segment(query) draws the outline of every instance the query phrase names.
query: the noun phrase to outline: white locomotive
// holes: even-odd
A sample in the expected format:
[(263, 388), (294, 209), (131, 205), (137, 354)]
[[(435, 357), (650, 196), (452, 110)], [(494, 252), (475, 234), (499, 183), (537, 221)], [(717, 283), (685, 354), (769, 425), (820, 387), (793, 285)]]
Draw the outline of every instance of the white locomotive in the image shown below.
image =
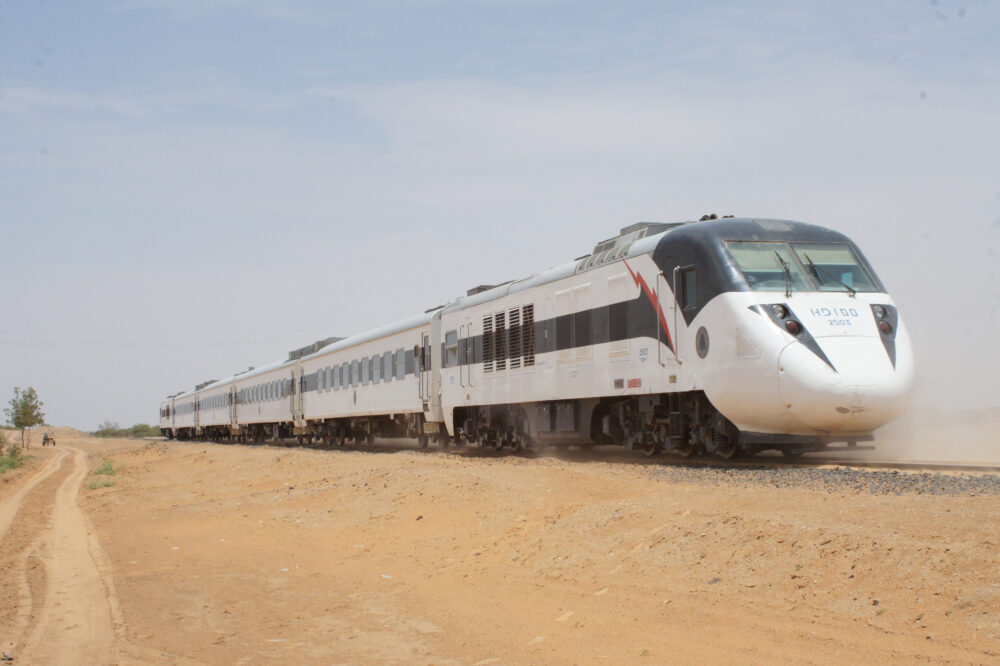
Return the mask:
[(835, 231), (796, 221), (714, 218), (697, 222), (636, 224), (596, 246), (592, 254), (525, 279), (470, 290), (466, 296), (406, 321), (350, 338), (325, 340), (290, 354), (288, 360), (204, 384), (162, 403), (159, 424), (167, 437), (246, 441), (295, 437), (328, 445), (397, 435), (457, 443), (515, 450), (567, 445), (619, 444), (653, 454), (664, 449), (686, 457), (697, 450), (726, 458), (771, 449), (793, 454), (871, 440), (873, 431), (899, 416), (908, 404), (914, 373), (910, 342), (898, 311), (870, 265), (850, 239)]

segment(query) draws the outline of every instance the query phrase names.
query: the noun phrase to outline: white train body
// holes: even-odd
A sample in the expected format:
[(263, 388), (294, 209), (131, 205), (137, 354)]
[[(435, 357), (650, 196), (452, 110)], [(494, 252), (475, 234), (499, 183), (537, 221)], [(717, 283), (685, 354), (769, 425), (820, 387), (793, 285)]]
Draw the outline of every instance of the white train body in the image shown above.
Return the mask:
[(396, 325), (329, 344), (309, 354), (211, 383), (172, 398), (161, 406), (161, 428), (172, 436), (259, 439), (293, 435), (327, 442), (387, 435), (451, 438), (484, 446), (518, 448), (557, 444), (619, 443), (653, 453), (664, 448), (685, 455), (698, 449), (724, 456), (772, 448), (792, 453), (870, 439), (874, 430), (897, 417), (907, 406), (913, 382), (913, 362), (909, 339), (893, 302), (859, 250), (845, 236), (821, 227), (777, 220), (725, 219), (673, 225), (635, 225), (597, 246), (590, 256), (519, 281), (470, 291), (468, 296)]

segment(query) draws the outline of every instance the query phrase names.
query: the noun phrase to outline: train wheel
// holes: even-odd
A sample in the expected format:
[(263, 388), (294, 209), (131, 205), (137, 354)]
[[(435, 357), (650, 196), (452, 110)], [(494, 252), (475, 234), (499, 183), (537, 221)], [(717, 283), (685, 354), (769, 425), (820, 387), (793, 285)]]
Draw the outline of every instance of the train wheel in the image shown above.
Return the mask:
[(673, 453), (683, 458), (689, 458), (693, 453), (695, 448), (694, 443), (689, 440), (691, 439), (684, 439), (674, 445)]
[(737, 443), (731, 438), (725, 435), (716, 434), (714, 440), (715, 454), (719, 457), (725, 459), (731, 459), (735, 457), (738, 451)]
[(648, 457), (653, 456), (660, 452), (661, 448), (660, 445), (652, 435), (645, 434), (641, 441), (641, 446), (643, 454)]
[(331, 446), (333, 437), (330, 428), (325, 428), (322, 433), (320, 437), (320, 441), (323, 448), (328, 448)]
[(336, 431), (335, 440), (337, 447), (345, 447), (347, 439), (346, 429), (338, 426)]

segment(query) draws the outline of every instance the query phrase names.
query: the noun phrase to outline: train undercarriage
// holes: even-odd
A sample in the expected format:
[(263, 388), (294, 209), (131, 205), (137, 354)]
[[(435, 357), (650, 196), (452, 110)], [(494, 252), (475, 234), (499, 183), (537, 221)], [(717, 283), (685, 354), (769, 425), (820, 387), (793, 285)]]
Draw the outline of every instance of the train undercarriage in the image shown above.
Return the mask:
[(846, 439), (812, 436), (777, 435), (742, 432), (719, 412), (701, 391), (666, 394), (455, 408), (452, 437), (435, 423), (426, 424), (422, 414), (400, 414), (313, 421), (296, 428), (292, 422), (189, 428), (164, 432), (170, 438), (240, 443), (294, 442), (326, 448), (373, 443), (376, 438), (415, 438), (422, 449), (433, 441), (444, 449), (452, 444), (510, 453), (537, 453), (548, 447), (563, 448), (574, 446), (586, 449), (596, 445), (618, 445), (651, 456), (664, 453), (683, 458), (706, 455), (726, 459), (752, 456), (770, 449), (792, 457), (808, 452), (833, 450), (832, 443), (845, 442), (848, 449), (858, 450), (858, 442), (871, 441), (871, 435), (855, 436)]

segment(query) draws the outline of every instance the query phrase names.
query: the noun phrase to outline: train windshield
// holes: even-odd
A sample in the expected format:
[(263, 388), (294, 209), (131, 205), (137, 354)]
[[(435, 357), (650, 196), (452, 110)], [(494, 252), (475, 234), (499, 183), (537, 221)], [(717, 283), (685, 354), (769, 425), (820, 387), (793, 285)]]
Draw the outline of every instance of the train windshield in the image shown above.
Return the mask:
[(851, 291), (873, 292), (878, 291), (871, 276), (859, 262), (852, 248), (845, 244), (791, 243), (792, 247), (803, 266), (808, 270), (820, 291)]
[(748, 242), (726, 241), (727, 248), (744, 275), (752, 290), (767, 291), (811, 291), (811, 282), (787, 243), (771, 242)]
[(806, 291), (875, 292), (878, 288), (867, 270), (862, 266), (850, 245), (839, 243), (804, 243), (727, 241), (726, 246), (734, 260), (743, 273), (751, 289), (757, 291)]

